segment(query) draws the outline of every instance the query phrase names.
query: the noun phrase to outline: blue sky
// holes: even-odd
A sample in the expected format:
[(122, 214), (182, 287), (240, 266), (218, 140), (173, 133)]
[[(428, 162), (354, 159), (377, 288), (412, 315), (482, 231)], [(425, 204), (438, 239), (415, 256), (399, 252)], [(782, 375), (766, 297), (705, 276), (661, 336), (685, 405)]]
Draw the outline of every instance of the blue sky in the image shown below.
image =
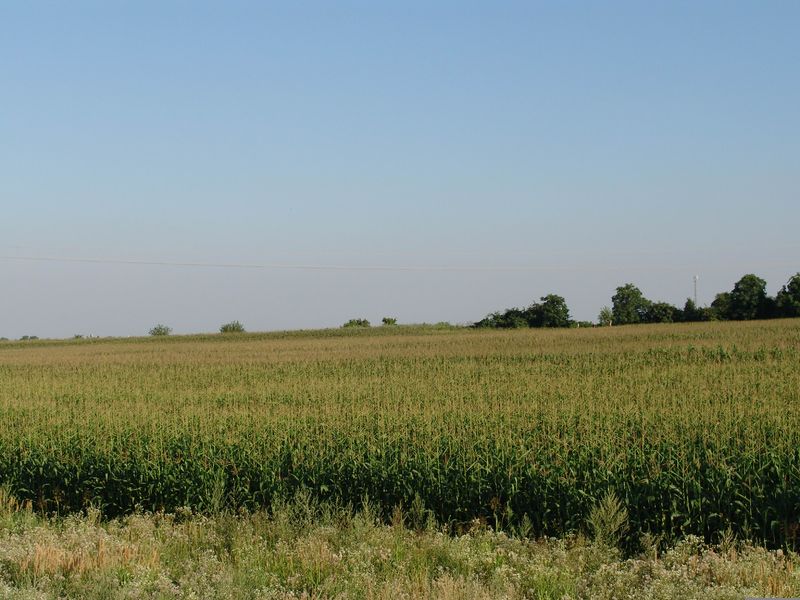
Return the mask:
[[(284, 269), (239, 269), (0, 260), (0, 336), (135, 335), (162, 321), (180, 332), (210, 331), (235, 318), (252, 330), (336, 326), (352, 317), (396, 316), (401, 322), (473, 321), (496, 309), (527, 304), (548, 292), (564, 295), (575, 317), (593, 320), (619, 284), (635, 282), (649, 298), (682, 304), (700, 274), (699, 301), (705, 304), (748, 271), (762, 275), (773, 293), (800, 267), (800, 110), (800, 5), (796, 2), (715, 2), (389, 3), (9, 2), (0, 7), (0, 255), (230, 263), (457, 267), (451, 271), (315, 271)], [(520, 267), (527, 270), (469, 270), (474, 267)]]

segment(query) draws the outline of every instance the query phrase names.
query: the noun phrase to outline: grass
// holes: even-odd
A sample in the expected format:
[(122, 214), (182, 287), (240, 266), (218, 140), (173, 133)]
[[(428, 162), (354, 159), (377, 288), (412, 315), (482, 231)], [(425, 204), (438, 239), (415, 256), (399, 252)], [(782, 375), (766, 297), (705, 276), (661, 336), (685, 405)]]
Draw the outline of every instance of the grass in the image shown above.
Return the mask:
[(287, 503), (275, 503), (269, 512), (199, 515), (183, 510), (173, 514), (133, 514), (117, 520), (102, 520), (97, 510), (61, 518), (42, 517), (4, 493), (0, 499), (0, 598), (218, 598), (499, 599), (630, 598), (737, 599), (748, 596), (788, 596), (800, 594), (800, 556), (740, 543), (729, 537), (712, 547), (691, 536), (660, 553), (654, 544), (628, 559), (610, 546), (575, 535), (560, 539), (531, 540), (493, 531), (476, 521), (466, 533), (452, 536), (431, 521), (421, 531), (410, 528), (405, 517), (397, 514), (394, 524), (384, 524), (368, 506), (359, 512), (316, 502), (305, 492)]

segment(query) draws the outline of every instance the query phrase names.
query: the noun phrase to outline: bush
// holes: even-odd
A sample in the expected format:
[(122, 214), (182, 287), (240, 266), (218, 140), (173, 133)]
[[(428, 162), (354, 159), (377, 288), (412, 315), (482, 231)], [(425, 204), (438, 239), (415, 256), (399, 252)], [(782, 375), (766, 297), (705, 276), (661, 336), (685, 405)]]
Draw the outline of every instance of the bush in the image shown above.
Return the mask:
[(388, 317), (383, 317), (382, 322), (383, 326), (392, 326), (397, 325), (397, 320), (396, 318)]
[(613, 322), (613, 313), (612, 309), (605, 305), (601, 310), (598, 317), (598, 325), (603, 326), (611, 326)]
[(172, 328), (162, 324), (158, 324), (149, 330), (149, 335), (154, 336), (167, 336), (171, 334)]
[(370, 322), (366, 319), (361, 318), (359, 319), (351, 319), (341, 326), (344, 328), (361, 327), (370, 327)]
[(234, 321), (224, 324), (220, 328), (220, 333), (241, 333), (245, 332), (244, 326), (238, 321)]

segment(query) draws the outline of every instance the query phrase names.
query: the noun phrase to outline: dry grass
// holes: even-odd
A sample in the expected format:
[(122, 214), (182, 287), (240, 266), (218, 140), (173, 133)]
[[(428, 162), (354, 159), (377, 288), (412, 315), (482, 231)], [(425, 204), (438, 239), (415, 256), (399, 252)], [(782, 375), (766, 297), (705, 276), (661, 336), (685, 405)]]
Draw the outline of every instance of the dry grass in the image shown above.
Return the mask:
[(315, 598), (416, 599), (631, 598), (695, 598), (740, 599), (744, 596), (790, 596), (800, 594), (800, 560), (796, 554), (765, 550), (728, 539), (723, 545), (709, 546), (692, 537), (661, 553), (647, 551), (624, 560), (617, 551), (576, 537), (530, 541), (480, 528), (461, 536), (444, 535), (437, 527), (415, 532), (400, 526), (383, 526), (371, 516), (309, 503), (307, 495), (271, 513), (208, 516), (144, 514), (106, 522), (94, 514), (47, 520), (26, 509), (6, 510), (0, 517), (0, 598)]

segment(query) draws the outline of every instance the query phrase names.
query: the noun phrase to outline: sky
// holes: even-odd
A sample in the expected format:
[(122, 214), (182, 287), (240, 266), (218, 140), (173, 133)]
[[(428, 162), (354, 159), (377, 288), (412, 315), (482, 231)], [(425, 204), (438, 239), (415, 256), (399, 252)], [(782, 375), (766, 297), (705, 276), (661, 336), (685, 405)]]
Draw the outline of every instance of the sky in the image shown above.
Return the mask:
[[(795, 1), (553, 2), (103, 2), (2, 2), (0, 13), (0, 336), (144, 335), (157, 322), (179, 333), (208, 332), (235, 318), (251, 331), (339, 326), (350, 318), (396, 317), (401, 322), (472, 322), (495, 310), (528, 305), (548, 293), (563, 295), (576, 319), (594, 320), (620, 284), (633, 282), (651, 299), (683, 305), (698, 274), (698, 302), (705, 305), (751, 271), (766, 279), (772, 295), (800, 268), (800, 3)], [(32, 258), (89, 259), (108, 262), (39, 261)]]

